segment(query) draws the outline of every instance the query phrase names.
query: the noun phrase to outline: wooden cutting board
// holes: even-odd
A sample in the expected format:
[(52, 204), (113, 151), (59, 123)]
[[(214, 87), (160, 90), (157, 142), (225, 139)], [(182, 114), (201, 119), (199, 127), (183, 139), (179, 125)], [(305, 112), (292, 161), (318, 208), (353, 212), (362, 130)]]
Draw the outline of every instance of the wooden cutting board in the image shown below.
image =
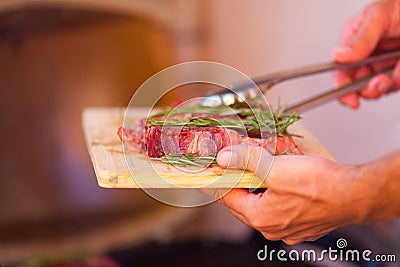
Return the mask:
[[(249, 172), (240, 170), (227, 170), (214, 166), (200, 171), (195, 168), (192, 173), (190, 169), (180, 170), (170, 165), (154, 160), (149, 160), (145, 154), (133, 152), (127, 153), (125, 158), (123, 151), (122, 144), (117, 134), (118, 128), (122, 125), (125, 113), (125, 108), (107, 107), (93, 107), (84, 109), (82, 114), (83, 118), (83, 128), (88, 148), (97, 178), (100, 187), (111, 188), (199, 188), (203, 187), (216, 188), (251, 188), (258, 186), (263, 187), (260, 179)], [(317, 155), (331, 159), (333, 158), (311, 133), (303, 126), (300, 121), (290, 127), (290, 131), (304, 137), (300, 138), (295, 137), (295, 141), (303, 153)], [(147, 114), (144, 109), (135, 109), (134, 113), (129, 115), (128, 119), (132, 120), (144, 118)], [(128, 169), (127, 160), (133, 174), (133, 178)]]

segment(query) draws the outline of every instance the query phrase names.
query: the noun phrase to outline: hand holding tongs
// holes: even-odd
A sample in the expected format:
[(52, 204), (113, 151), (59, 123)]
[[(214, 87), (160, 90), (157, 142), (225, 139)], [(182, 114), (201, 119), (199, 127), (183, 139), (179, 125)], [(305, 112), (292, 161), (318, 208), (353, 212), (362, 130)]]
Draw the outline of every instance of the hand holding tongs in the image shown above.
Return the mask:
[[(252, 79), (254, 84), (244, 83), (239, 84), (228, 90), (224, 90), (216, 94), (210, 95), (203, 99), (201, 104), (204, 106), (231, 105), (239, 101), (254, 99), (257, 95), (258, 88), (254, 88), (255, 83), (263, 93), (269, 90), (275, 85), (284, 81), (334, 70), (338, 70), (359, 67), (374, 63), (387, 61), (400, 58), (400, 50), (372, 56), (364, 60), (350, 63), (345, 63), (331, 62), (312, 65), (265, 75)], [(388, 68), (358, 80), (356, 80), (344, 86), (338, 88), (334, 88), (310, 98), (285, 108), (286, 112), (301, 112), (332, 100), (349, 93), (355, 92), (366, 86), (371, 78), (378, 74), (390, 74), (393, 70), (394, 66)]]

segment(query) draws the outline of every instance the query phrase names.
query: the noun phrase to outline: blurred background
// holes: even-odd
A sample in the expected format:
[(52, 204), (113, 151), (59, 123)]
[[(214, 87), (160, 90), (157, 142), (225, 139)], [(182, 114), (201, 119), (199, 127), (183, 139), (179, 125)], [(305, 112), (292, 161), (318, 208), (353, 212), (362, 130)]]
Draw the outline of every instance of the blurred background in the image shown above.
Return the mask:
[[(147, 260), (157, 265), (157, 254), (166, 266), (180, 266), (178, 262), (165, 259), (216, 255), (219, 266), (242, 266), (241, 261), (256, 265), (255, 253), (267, 242), (232, 217), (227, 210), (218, 204), (192, 209), (173, 208), (159, 203), (139, 190), (105, 189), (98, 188), (81, 129), (81, 110), (87, 106), (126, 106), (138, 86), (156, 72), (174, 64), (192, 60), (210, 60), (230, 65), (251, 77), (284, 69), (331, 60), (331, 52), (338, 42), (345, 23), (372, 1), (264, 0), (146, 0), (0, 0), (0, 122), (2, 126), (0, 136), (0, 263), (7, 265), (22, 263), (36, 264), (36, 259), (81, 253), (111, 255), (123, 265), (136, 266)], [(370, 161), (400, 147), (400, 94), (393, 94), (376, 101), (363, 101), (361, 108), (355, 112), (334, 102), (303, 114), (305, 124), (339, 162), (360, 163)], [(277, 104), (278, 95), (282, 103), (291, 103), (331, 87), (330, 74), (314, 78), (281, 84), (266, 95), (271, 104)], [(368, 242), (378, 249), (398, 249), (399, 226), (394, 223), (369, 227), (353, 227), (340, 230), (337, 235), (347, 234), (361, 244)], [(198, 91), (185, 93), (198, 96)], [(192, 259), (192, 267), (200, 262)]]

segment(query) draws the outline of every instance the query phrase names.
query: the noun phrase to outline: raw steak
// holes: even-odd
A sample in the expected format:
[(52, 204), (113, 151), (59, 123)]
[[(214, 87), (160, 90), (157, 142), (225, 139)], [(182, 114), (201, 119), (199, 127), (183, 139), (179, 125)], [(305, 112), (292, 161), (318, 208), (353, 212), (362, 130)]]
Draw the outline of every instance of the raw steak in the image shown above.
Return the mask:
[(147, 127), (140, 131), (120, 128), (117, 133), (124, 142), (125, 146), (135, 151), (142, 152), (146, 151), (148, 156), (152, 158), (159, 158), (167, 154), (186, 153), (190, 153), (196, 156), (215, 154), (224, 147), (232, 145), (244, 143), (261, 146), (267, 149), (272, 155), (291, 154), (302, 154), (292, 139), (286, 136), (272, 137), (265, 139), (260, 139), (245, 137), (234, 131), (220, 127), (172, 127), (153, 126)]

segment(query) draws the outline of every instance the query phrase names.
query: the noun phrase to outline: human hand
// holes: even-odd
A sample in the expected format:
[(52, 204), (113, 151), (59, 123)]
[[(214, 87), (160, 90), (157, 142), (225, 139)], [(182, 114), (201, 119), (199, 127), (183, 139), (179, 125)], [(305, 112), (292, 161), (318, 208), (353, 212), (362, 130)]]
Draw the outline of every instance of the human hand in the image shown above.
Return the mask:
[[(358, 16), (348, 23), (343, 34), (340, 46), (333, 51), (333, 55), (336, 61), (344, 63), (358, 61), (366, 58), (373, 53), (378, 53), (400, 48), (400, 0), (381, 0), (370, 5)], [(348, 70), (342, 70), (335, 73), (334, 81), (335, 87), (340, 87), (354, 80), (359, 79), (370, 74), (374, 71), (379, 71), (396, 64), (395, 68), (392, 75), (381, 74), (374, 77), (365, 88), (361, 89), (359, 94), (353, 93), (341, 97), (340, 101), (350, 107), (355, 109), (359, 107), (360, 103), (359, 95), (365, 98), (379, 98), (380, 96), (400, 87), (400, 61), (390, 61), (392, 62), (379, 63), (366, 67), (356, 68)]]
[[(217, 163), (223, 167), (238, 169), (246, 169), (253, 172), (260, 178), (266, 178), (264, 183), (269, 189), (263, 193), (254, 194), (245, 189), (233, 189), (226, 194), (222, 191), (213, 192), (214, 197), (219, 198), (220, 202), (230, 208), (231, 213), (246, 224), (260, 231), (269, 240), (281, 240), (290, 245), (296, 244), (305, 241), (313, 241), (335, 229), (348, 224), (365, 222), (370, 215), (373, 206), (372, 201), (378, 199), (379, 186), (371, 187), (370, 179), (359, 174), (365, 169), (361, 166), (347, 165), (340, 164), (320, 157), (303, 155), (299, 156), (281, 156), (275, 157), (271, 168), (264, 162), (270, 162), (271, 156), (266, 150), (256, 146), (238, 145), (222, 149), (217, 156)], [(367, 191), (369, 197), (364, 197)]]

